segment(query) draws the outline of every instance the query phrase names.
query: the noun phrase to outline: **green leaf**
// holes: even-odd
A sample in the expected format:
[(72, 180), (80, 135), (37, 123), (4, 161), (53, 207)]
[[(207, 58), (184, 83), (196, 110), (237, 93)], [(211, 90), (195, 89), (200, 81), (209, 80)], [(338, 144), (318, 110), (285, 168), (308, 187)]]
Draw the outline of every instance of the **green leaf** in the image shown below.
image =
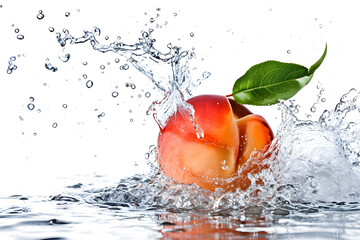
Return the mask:
[(327, 53), (327, 45), (323, 54), (317, 62), (311, 66), (309, 70), (305, 67), (297, 64), (274, 61), (267, 61), (253, 66), (241, 77), (236, 81), (233, 87), (233, 92), (232, 94), (236, 102), (241, 104), (260, 105), (270, 105), (278, 103), (280, 99), (286, 100), (292, 97), (300, 90), (309, 83), (315, 71), (322, 63)]

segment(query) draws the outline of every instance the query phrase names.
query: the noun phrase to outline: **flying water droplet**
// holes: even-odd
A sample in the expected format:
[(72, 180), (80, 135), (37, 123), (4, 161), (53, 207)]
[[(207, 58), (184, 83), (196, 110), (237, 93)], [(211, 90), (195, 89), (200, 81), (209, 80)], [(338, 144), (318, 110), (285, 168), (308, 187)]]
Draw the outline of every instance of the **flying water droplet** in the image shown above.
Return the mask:
[(69, 53), (62, 56), (59, 56), (59, 59), (63, 62), (68, 62), (70, 58), (70, 54)]
[(30, 102), (27, 106), (27, 107), (31, 112), (35, 107), (35, 105), (31, 103)]
[(19, 33), (20, 30), (17, 28), (13, 31), (16, 33)]
[(52, 125), (53, 128), (56, 128), (58, 125), (55, 121)]
[(112, 97), (114, 97), (114, 98), (118, 97), (119, 93), (117, 91), (113, 91), (115, 92), (112, 92)]
[(194, 33), (192, 31), (190, 34), (190, 37), (194, 37)]
[(46, 69), (52, 71), (53, 72), (55, 72), (59, 69), (57, 67), (53, 66), (52, 65), (49, 61), (48, 57), (46, 60), (45, 67)]
[(152, 95), (151, 94), (150, 92), (146, 92), (145, 95), (146, 98), (148, 98)]
[(55, 29), (53, 27), (49, 27), (48, 29), (50, 32), (54, 32)]
[(34, 101), (34, 97), (29, 97), (29, 101), (32, 102)]
[(86, 85), (89, 89), (90, 88), (93, 86), (93, 81), (92, 80), (88, 80), (86, 83)]
[(290, 48), (288, 51), (287, 49), (287, 53), (290, 54), (291, 52)]
[(39, 10), (39, 12), (37, 16), (37, 20), (38, 19), (40, 20), (44, 18), (44, 15), (42, 10)]
[(24, 35), (20, 34), (18, 34), (17, 37), (18, 40), (23, 40), (24, 39)]
[(85, 67), (88, 63), (87, 62), (83, 62), (83, 64)]
[(206, 79), (210, 77), (211, 75), (211, 73), (206, 71), (206, 73), (205, 71), (202, 75), (203, 79)]
[(65, 109), (68, 107), (67, 104), (63, 104), (62, 107)]
[(103, 66), (102, 64), (100, 67), (101, 70), (104, 70), (105, 68), (104, 64)]
[(71, 16), (70, 15), (70, 12), (66, 12), (65, 15), (67, 17)]
[(128, 70), (129, 69), (129, 65), (127, 64), (122, 65), (120, 66), (120, 70)]

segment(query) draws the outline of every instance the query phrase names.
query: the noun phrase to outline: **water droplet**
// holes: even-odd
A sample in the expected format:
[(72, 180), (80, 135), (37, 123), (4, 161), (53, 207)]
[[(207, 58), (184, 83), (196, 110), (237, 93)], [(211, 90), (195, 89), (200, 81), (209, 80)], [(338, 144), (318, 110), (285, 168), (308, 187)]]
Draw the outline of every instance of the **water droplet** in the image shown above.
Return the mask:
[(85, 74), (82, 75), (84, 79), (87, 79), (87, 75)]
[(127, 64), (123, 64), (125, 65), (120, 66), (120, 70), (128, 70), (129, 69), (129, 65)]
[(101, 121), (101, 118), (105, 116), (105, 113), (103, 112), (97, 116), (99, 121)]
[(138, 98), (141, 98), (143, 96), (140, 94), (138, 94)]
[(226, 166), (227, 161), (226, 160), (222, 160), (224, 161), (221, 161), (222, 168), (223, 170), (227, 170), (228, 168), (227, 164)]
[(31, 103), (30, 102), (27, 106), (27, 107), (31, 112), (35, 107), (35, 105)]
[(135, 84), (131, 84), (131, 89), (135, 89), (136, 87), (136, 85)]
[(152, 95), (151, 94), (150, 92), (146, 92), (145, 95), (146, 98), (148, 98)]
[(202, 75), (203, 79), (206, 79), (210, 77), (211, 75), (211, 73), (206, 71), (206, 73), (205, 71)]
[(323, 98), (322, 97), (321, 102), (325, 102), (326, 100), (327, 99)]
[(81, 12), (80, 11), (79, 7), (78, 9), (76, 9), (77, 12)]
[(52, 125), (53, 128), (56, 128), (58, 125), (55, 121)]
[(18, 40), (23, 40), (24, 39), (24, 35), (20, 34), (18, 34), (17, 37)]
[(190, 34), (190, 37), (194, 37), (194, 33), (192, 31)]
[(156, 11), (160, 11), (162, 9), (160, 8), (156, 8)]
[(177, 16), (177, 13), (172, 14), (175, 16)]
[(19, 29), (17, 27), (14, 31), (15, 33), (19, 33)]
[(269, 11), (272, 11), (272, 8), (270, 6)]
[(291, 50), (287, 50), (287, 53), (290, 54), (291, 52)]
[(119, 93), (117, 91), (113, 91), (115, 92), (112, 92), (112, 97), (114, 97), (114, 98), (118, 97)]
[(35, 132), (34, 131), (33, 136), (37, 136), (37, 133)]
[(89, 63), (86, 62), (81, 63), (85, 66)]
[(150, 153), (146, 153), (145, 155), (145, 159), (148, 160), (150, 157)]
[(60, 56), (59, 59), (63, 62), (68, 62), (70, 58), (70, 54), (65, 54), (64, 56)]
[(39, 10), (39, 14), (37, 15), (37, 19), (41, 20), (42, 19), (44, 18), (44, 15), (42, 10)]
[(29, 101), (32, 102), (34, 101), (34, 97), (29, 97)]
[(129, 110), (129, 113), (132, 113), (132, 110)]
[(321, 24), (319, 24), (319, 28), (322, 28), (324, 26)]
[(312, 106), (310, 110), (312, 111), (310, 112), (316, 112), (316, 107), (314, 106)]
[(70, 15), (70, 12), (66, 12), (65, 15), (67, 17), (71, 16)]
[(102, 64), (100, 67), (101, 70), (104, 70), (105, 68), (104, 64), (103, 66)]
[(115, 60), (116, 63), (119, 63), (120, 61), (119, 57), (118, 59), (117, 57)]
[(52, 65), (49, 61), (48, 57), (46, 60), (45, 67), (47, 69), (51, 71), (55, 72), (59, 69), (57, 67), (53, 66)]
[(11, 61), (15, 61), (17, 59), (15, 58), (17, 57), (14, 56), (10, 57), (10, 59)]
[(130, 87), (130, 83), (125, 83), (126, 88), (127, 87)]
[(86, 85), (89, 89), (90, 88), (93, 86), (93, 81), (92, 80), (88, 80), (86, 83)]
[(49, 27), (48, 29), (50, 32), (54, 32), (55, 29), (53, 27)]
[(40, 113), (41, 113), (41, 109), (37, 109), (37, 112)]
[(24, 120), (22, 116), (19, 116), (20, 121), (23, 121)]
[(109, 36), (105, 36), (105, 40), (108, 40), (109, 38)]
[(131, 118), (130, 121), (131, 122), (135, 121)]
[(195, 126), (196, 134), (197, 138), (201, 140), (202, 139), (204, 138), (204, 133), (202, 129), (197, 125)]
[(65, 109), (68, 107), (67, 104), (63, 104), (62, 107)]
[(100, 36), (101, 32), (101, 30), (99, 28), (95, 27), (94, 26), (93, 31), (94, 35), (96, 36)]

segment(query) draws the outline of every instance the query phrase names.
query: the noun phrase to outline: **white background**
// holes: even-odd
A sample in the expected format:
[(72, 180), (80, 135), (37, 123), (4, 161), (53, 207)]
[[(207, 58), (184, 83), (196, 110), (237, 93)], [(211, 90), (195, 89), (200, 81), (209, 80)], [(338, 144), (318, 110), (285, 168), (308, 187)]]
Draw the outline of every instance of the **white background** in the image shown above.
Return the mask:
[[(0, 1), (0, 111), (0, 192), (16, 194), (38, 191), (51, 191), (57, 186), (65, 186), (60, 178), (72, 179), (73, 183), (84, 181), (84, 175), (94, 178), (98, 175), (105, 175), (110, 182), (146, 169), (145, 155), (150, 145), (156, 144), (158, 129), (151, 116), (144, 114), (152, 101), (159, 100), (159, 95), (153, 90), (149, 80), (135, 70), (121, 71), (113, 59), (119, 57), (112, 53), (103, 54), (93, 51), (89, 44), (68, 46), (63, 50), (56, 41), (55, 33), (65, 28), (78, 37), (84, 29), (91, 30), (95, 25), (102, 30), (101, 39), (106, 43), (113, 41), (120, 35), (125, 43), (135, 43), (142, 30), (155, 29), (153, 36), (156, 40), (155, 47), (165, 51), (168, 42), (188, 50), (194, 47), (197, 58), (192, 64), (200, 71), (209, 71), (212, 75), (196, 90), (195, 95), (204, 93), (225, 95), (230, 93), (235, 80), (254, 64), (269, 60), (297, 63), (309, 67), (320, 57), (327, 42), (328, 54), (322, 66), (317, 70), (311, 83), (294, 98), (301, 107), (300, 118), (305, 118), (310, 112), (315, 120), (324, 108), (332, 109), (341, 96), (351, 88), (358, 88), (360, 79), (358, 75), (360, 47), (359, 26), (358, 1), (173, 1), (15, 1)], [(249, 107), (255, 112), (264, 116), (276, 131), (281, 116), (276, 106), (268, 107)], [(323, 96), (326, 100), (314, 115), (309, 109), (317, 99), (318, 87), (325, 89)], [(19, 55), (14, 63), (19, 67), (11, 74), (5, 73), (10, 57)], [(56, 72), (47, 71), (44, 66), (46, 57), (60, 69)], [(72, 54), (68, 63), (62, 63), (57, 57), (66, 53)], [(35, 110), (30, 111), (26, 108), (30, 97), (34, 97)], [(94, 86), (88, 90), (83, 74), (94, 81)], [(127, 81), (136, 84), (135, 90), (124, 87)], [(24, 35), (25, 40), (17, 40), (16, 28)], [(40, 21), (36, 17), (40, 9), (46, 16)], [(110, 95), (115, 90), (120, 93), (116, 99)], [(146, 91), (153, 93), (150, 98), (143, 97)], [(148, 21), (160, 14), (152, 25)], [(99, 121), (97, 116), (103, 112), (105, 116)], [(54, 27), (56, 32), (49, 32), (48, 27)], [(100, 65), (105, 65), (106, 69), (101, 73)], [(67, 104), (69, 108), (63, 109), (62, 104)], [(51, 127), (54, 122), (58, 124), (57, 128)], [(70, 12), (70, 16), (65, 18), (65, 12)], [(85, 61), (89, 62), (87, 66), (81, 64)], [(109, 36), (109, 40), (105, 41), (105, 36)], [(120, 57), (120, 63), (126, 63)]]

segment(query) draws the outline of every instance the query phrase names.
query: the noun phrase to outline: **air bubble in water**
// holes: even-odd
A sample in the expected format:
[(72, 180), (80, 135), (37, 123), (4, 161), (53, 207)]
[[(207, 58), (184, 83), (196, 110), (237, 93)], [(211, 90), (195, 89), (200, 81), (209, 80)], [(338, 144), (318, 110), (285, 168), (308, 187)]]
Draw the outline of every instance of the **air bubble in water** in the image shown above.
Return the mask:
[(30, 102), (27, 106), (27, 107), (31, 112), (35, 107), (35, 105), (31, 103)]
[(86, 85), (89, 89), (90, 88), (93, 86), (93, 81), (92, 80), (88, 80), (86, 83)]
[(42, 10), (39, 10), (39, 12), (37, 16), (37, 20), (38, 19), (40, 20), (44, 18), (44, 15)]
[(64, 55), (59, 57), (59, 59), (63, 62), (68, 62), (70, 58), (70, 54), (66, 54)]
[(113, 91), (115, 92), (112, 92), (112, 97), (114, 97), (114, 98), (118, 97), (119, 93), (117, 91)]
[(24, 39), (24, 35), (20, 34), (18, 34), (17, 37), (18, 40), (23, 40)]
[(55, 29), (53, 27), (49, 27), (48, 29), (50, 32), (54, 32)]
[(49, 61), (48, 57), (46, 60), (45, 67), (47, 69), (51, 71), (55, 72), (59, 69), (57, 67), (53, 66), (52, 65)]
[(58, 125), (55, 121), (52, 125), (53, 128), (56, 128)]

